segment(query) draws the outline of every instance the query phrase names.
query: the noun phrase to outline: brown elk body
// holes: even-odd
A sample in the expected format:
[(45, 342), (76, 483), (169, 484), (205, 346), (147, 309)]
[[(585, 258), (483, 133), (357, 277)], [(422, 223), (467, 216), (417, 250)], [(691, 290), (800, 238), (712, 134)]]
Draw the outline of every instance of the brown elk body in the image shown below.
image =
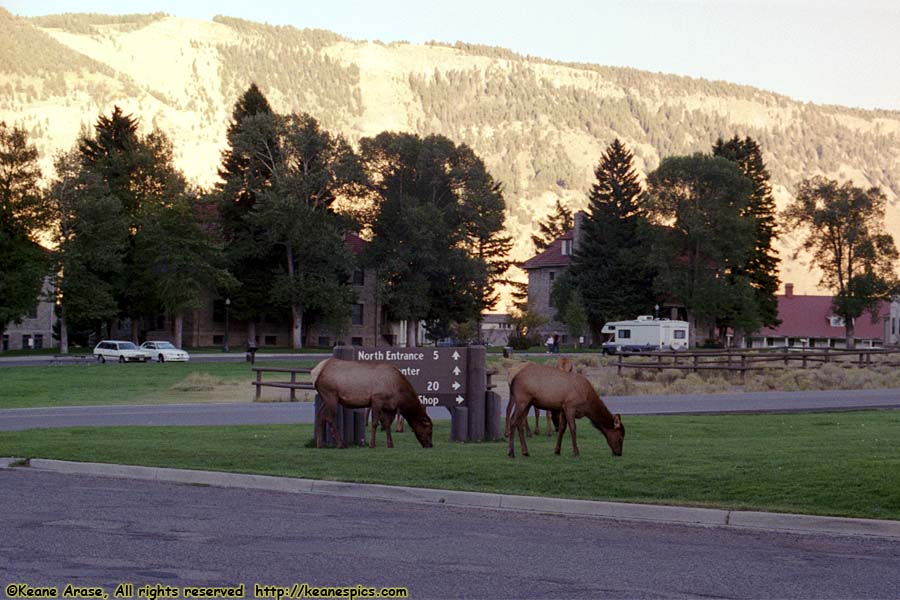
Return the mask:
[(394, 447), (390, 429), (391, 423), (398, 412), (408, 421), (422, 447), (432, 447), (432, 422), (409, 381), (394, 366), (387, 364), (346, 361), (334, 358), (329, 358), (321, 362), (312, 370), (311, 377), (322, 402), (320, 409), (316, 416), (316, 445), (321, 448), (324, 440), (320, 439), (323, 421), (329, 425), (339, 447), (344, 447), (344, 443), (336, 429), (334, 422), (337, 405), (340, 404), (348, 408), (371, 408), (371, 430), (370, 447), (374, 447), (377, 425), (381, 424), (386, 433), (388, 448)]
[[(512, 421), (512, 431), (518, 431), (522, 454), (527, 457), (528, 451), (525, 440), (523, 423), (527, 417), (528, 410), (533, 405), (549, 411), (560, 411), (560, 425), (554, 453), (560, 454), (562, 440), (567, 426), (571, 431), (573, 454), (577, 456), (579, 452), (576, 436), (576, 418), (587, 417), (593, 425), (603, 433), (614, 455), (621, 456), (625, 432), (620, 416), (611, 414), (588, 380), (578, 373), (565, 372), (557, 368), (531, 363), (527, 363), (510, 372), (510, 403), (514, 405)], [(508, 443), (508, 456), (515, 457), (514, 440), (511, 432)]]
[[(546, 413), (546, 423), (547, 437), (552, 436), (554, 430), (558, 432), (559, 428), (559, 413), (549, 410)], [(575, 366), (569, 358), (561, 357), (557, 361), (556, 368), (564, 372), (570, 373), (575, 372)], [(512, 408), (514, 406), (512, 402), (507, 402), (506, 413), (505, 436), (509, 436), (510, 432), (510, 424)], [(534, 431), (535, 435), (540, 434), (540, 409), (534, 404), (535, 427)], [(509, 373), (508, 380), (510, 384), (513, 378), (524, 365), (529, 363), (522, 363), (521, 366), (514, 366)], [(526, 417), (525, 424), (526, 434), (531, 437), (531, 431)]]

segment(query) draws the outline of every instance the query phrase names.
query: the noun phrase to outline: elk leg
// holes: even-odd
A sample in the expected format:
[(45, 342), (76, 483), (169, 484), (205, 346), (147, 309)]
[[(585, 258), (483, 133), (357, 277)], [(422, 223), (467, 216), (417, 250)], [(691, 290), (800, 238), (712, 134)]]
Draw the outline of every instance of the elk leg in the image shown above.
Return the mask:
[(506, 410), (506, 416), (504, 437), (509, 437), (511, 432), (511, 420), (515, 403), (511, 397), (507, 403)]
[(399, 434), (400, 433), (404, 432), (404, 427), (405, 421), (402, 415), (398, 413), (396, 419), (397, 423), (396, 430)]
[(540, 409), (536, 406), (534, 407), (535, 423), (534, 434), (539, 436), (540, 430)]
[(556, 445), (554, 451), (555, 455), (559, 455), (561, 451), (561, 446), (563, 438), (566, 428), (566, 421), (560, 418), (559, 421), (558, 435)]
[(574, 414), (567, 412), (566, 415), (566, 419), (568, 422), (569, 429), (571, 430), (571, 434), (573, 450), (573, 456), (579, 456), (579, 450), (577, 445), (576, 436), (576, 424)]
[(392, 438), (391, 426), (394, 419), (394, 415), (386, 411), (383, 411), (381, 417), (382, 426), (386, 433), (387, 443), (387, 448), (393, 448), (394, 446)]
[(527, 419), (530, 406), (526, 405), (523, 410), (519, 411), (519, 406), (517, 406), (516, 415), (514, 419), (517, 426), (517, 429), (520, 442), (521, 452), (523, 456), (529, 456), (528, 448), (526, 444), (524, 430), (527, 426)]
[(547, 437), (552, 437), (552, 429), (551, 427), (553, 410), (547, 410), (546, 413), (546, 419)]
[(316, 417), (316, 440), (317, 448), (324, 447), (324, 428), (326, 424), (330, 426), (332, 434), (339, 447), (343, 447), (343, 443), (334, 423), (335, 409), (337, 402), (321, 394), (322, 403)]
[(381, 411), (373, 408), (368, 409), (368, 411), (371, 411), (371, 432), (369, 446), (371, 448), (375, 448), (376, 442), (376, 434), (377, 428), (381, 423)]

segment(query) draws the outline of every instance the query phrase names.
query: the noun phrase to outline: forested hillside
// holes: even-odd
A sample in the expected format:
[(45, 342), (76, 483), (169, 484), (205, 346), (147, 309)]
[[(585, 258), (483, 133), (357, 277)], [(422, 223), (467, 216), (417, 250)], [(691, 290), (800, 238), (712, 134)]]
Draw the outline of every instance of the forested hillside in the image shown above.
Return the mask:
[[(888, 211), (889, 231), (900, 236), (900, 212), (893, 204), (900, 195), (900, 113), (804, 104), (775, 93), (739, 85), (595, 65), (557, 63), (547, 59), (521, 56), (504, 49), (458, 43), (419, 45), (354, 41), (326, 31), (266, 25), (220, 16), (210, 22), (174, 18), (163, 14), (114, 16), (86, 14), (54, 15), (25, 20), (0, 9), (0, 119), (24, 125), (38, 145), (47, 171), (54, 151), (70, 147), (81, 128), (117, 103), (140, 119), (144, 128), (160, 127), (173, 138), (177, 165), (199, 185), (214, 184), (231, 107), (241, 92), (254, 80), (280, 112), (305, 111), (354, 142), (384, 130), (406, 130), (421, 134), (440, 133), (471, 146), (505, 186), (510, 231), (517, 237), (516, 258), (527, 258), (532, 223), (546, 214), (558, 197), (581, 209), (602, 149), (617, 136), (631, 149), (644, 173), (655, 168), (663, 156), (707, 151), (719, 136), (750, 135), (761, 145), (782, 206), (801, 178), (821, 174), (884, 188), (893, 206)], [(817, 278), (800, 265), (788, 264), (781, 279), (798, 283), (798, 292), (813, 292)], [(779, 246), (785, 256), (793, 241), (784, 237)]]

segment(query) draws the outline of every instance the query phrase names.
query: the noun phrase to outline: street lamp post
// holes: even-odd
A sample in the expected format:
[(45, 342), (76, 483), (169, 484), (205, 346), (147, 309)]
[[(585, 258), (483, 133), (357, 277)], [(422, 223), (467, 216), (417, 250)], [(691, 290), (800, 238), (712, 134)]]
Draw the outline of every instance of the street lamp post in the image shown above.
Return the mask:
[(655, 304), (655, 318), (658, 319), (659, 317), (659, 308), (660, 308), (658, 304)]
[(225, 298), (225, 324), (224, 345), (223, 352), (229, 352), (229, 318), (230, 298)]

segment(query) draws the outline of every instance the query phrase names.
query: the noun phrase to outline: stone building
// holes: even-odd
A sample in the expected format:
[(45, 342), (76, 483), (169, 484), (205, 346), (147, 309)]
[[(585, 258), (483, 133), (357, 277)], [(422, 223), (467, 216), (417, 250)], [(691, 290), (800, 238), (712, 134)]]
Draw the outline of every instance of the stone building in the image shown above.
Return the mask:
[(47, 298), (52, 298), (53, 287), (49, 278), (45, 278), (41, 296), (35, 300), (35, 305), (27, 314), (23, 315), (19, 323), (13, 322), (5, 324), (2, 337), (0, 341), (0, 348), (4, 352), (12, 350), (56, 348), (60, 345), (53, 337), (53, 329), (57, 320), (55, 303), (47, 300)]

